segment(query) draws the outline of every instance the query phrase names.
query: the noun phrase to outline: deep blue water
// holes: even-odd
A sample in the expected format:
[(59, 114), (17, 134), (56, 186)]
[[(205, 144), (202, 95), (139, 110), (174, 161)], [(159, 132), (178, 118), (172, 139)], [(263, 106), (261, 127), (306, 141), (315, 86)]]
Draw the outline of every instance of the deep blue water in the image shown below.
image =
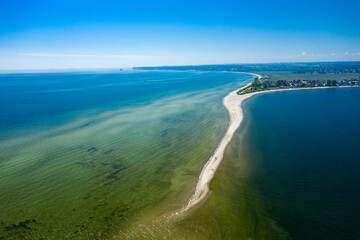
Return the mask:
[(188, 92), (204, 90), (228, 84), (233, 84), (234, 88), (238, 87), (240, 82), (249, 75), (209, 72), (174, 72), (158, 71), (154, 72), (148, 71), (124, 71), (120, 72), (110, 72), (106, 73), (98, 72), (52, 73), (12, 74), (0, 74), (0, 129), (11, 128), (18, 125), (30, 123), (49, 124), (48, 120), (55, 121), (54, 117), (61, 119), (66, 119), (76, 113), (92, 110), (101, 112), (107, 109), (114, 109), (136, 104), (141, 105), (148, 104), (158, 99), (169, 96)]
[(339, 88), (335, 89), (302, 90), (269, 93), (257, 95), (244, 103), (246, 119), (247, 128), (246, 146), (249, 150), (250, 160), (254, 166), (254, 183), (269, 203), (268, 210), (270, 214), (290, 235), (291, 239), (360, 239), (360, 206), (359, 202), (360, 194), (360, 88)]

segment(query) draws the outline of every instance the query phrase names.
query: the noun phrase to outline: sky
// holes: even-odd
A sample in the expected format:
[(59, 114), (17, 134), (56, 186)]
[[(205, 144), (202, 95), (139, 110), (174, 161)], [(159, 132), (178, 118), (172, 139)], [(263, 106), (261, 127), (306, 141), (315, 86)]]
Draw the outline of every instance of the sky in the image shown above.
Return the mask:
[(356, 0), (304, 0), (300, 1), (280, 0), (237, 1), (233, 0), (204, 1), (190, 0), (175, 1), (139, 0), (116, 1), (104, 0), (100, 1), (52, 0), (41, 1), (37, 0), (0, 0), (0, 70), (43, 69), (108, 68), (127, 68), (135, 66), (187, 65), (241, 63), (298, 62), (331, 61), (360, 61), (360, 1)]

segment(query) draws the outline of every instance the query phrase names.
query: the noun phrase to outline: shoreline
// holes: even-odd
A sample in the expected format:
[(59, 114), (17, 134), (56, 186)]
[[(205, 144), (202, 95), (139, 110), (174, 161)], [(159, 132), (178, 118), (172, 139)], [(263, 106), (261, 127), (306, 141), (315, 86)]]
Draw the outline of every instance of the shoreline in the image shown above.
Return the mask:
[[(221, 162), (223, 158), (224, 153), (227, 146), (230, 142), (235, 132), (240, 125), (243, 119), (243, 111), (241, 107), (242, 101), (252, 96), (254, 94), (238, 95), (237, 92), (242, 89), (245, 88), (251, 84), (251, 82), (245, 86), (229, 93), (223, 100), (223, 104), (227, 110), (230, 118), (230, 122), (225, 134), (217, 146), (214, 152), (207, 162), (206, 162), (201, 171), (198, 181), (196, 185), (195, 192), (191, 198), (186, 206), (182, 209), (181, 213), (186, 211), (190, 209), (198, 204), (206, 197), (209, 190), (209, 185), (215, 174), (217, 169)], [(250, 73), (249, 74), (256, 76), (260, 79), (261, 75)]]
[[(292, 88), (278, 89), (274, 89), (265, 91), (261, 91), (249, 93), (242, 95), (237, 94), (237, 92), (245, 88), (251, 84), (251, 82), (245, 86), (229, 93), (228, 95), (224, 97), (223, 102), (224, 107), (226, 108), (229, 114), (230, 120), (229, 125), (227, 129), (225, 134), (217, 146), (214, 152), (205, 164), (202, 169), (197, 182), (194, 194), (190, 199), (187, 205), (182, 209), (180, 213), (182, 213), (192, 208), (197, 205), (204, 200), (207, 195), (209, 191), (209, 186), (223, 158), (225, 150), (227, 146), (231, 141), (233, 136), (236, 131), (240, 126), (244, 118), (243, 114), (243, 110), (241, 106), (242, 102), (247, 99), (255, 95), (270, 92), (282, 91), (295, 90), (318, 89), (325, 89), (334, 88), (334, 87)], [(260, 75), (252, 73), (247, 73), (256, 76), (261, 79)], [(350, 86), (341, 86), (344, 87), (352, 87)], [(177, 211), (175, 215), (179, 214)]]

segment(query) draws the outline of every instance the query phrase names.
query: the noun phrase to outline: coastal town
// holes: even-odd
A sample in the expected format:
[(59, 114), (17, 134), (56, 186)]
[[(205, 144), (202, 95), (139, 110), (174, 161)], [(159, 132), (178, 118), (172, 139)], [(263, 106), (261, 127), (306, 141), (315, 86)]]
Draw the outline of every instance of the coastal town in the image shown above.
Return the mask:
[(324, 81), (314, 80), (291, 80), (293, 81), (285, 80), (279, 80), (275, 81), (267, 80), (260, 80), (259, 78), (255, 78), (255, 80), (251, 84), (246, 87), (239, 90), (237, 94), (241, 95), (250, 93), (255, 92), (270, 90), (279, 89), (302, 88), (311, 88), (332, 87), (355, 86), (360, 86), (360, 79), (342, 80), (328, 80)]

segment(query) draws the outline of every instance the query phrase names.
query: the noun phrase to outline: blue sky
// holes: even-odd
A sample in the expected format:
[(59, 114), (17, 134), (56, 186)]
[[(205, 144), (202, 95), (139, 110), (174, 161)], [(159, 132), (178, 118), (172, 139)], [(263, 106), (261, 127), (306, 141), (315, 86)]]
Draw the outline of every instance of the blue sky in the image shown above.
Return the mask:
[(350, 0), (322, 1), (314, 0), (292, 1), (288, 0), (256, 1), (198, 1), (194, 0), (172, 1), (106, 1), (67, 1), (38, 1), (0, 0), (0, 70), (25, 69), (99, 68), (111, 68), (141, 66), (165, 65), (214, 64), (230, 63), (332, 61), (360, 60), (360, 1)]

